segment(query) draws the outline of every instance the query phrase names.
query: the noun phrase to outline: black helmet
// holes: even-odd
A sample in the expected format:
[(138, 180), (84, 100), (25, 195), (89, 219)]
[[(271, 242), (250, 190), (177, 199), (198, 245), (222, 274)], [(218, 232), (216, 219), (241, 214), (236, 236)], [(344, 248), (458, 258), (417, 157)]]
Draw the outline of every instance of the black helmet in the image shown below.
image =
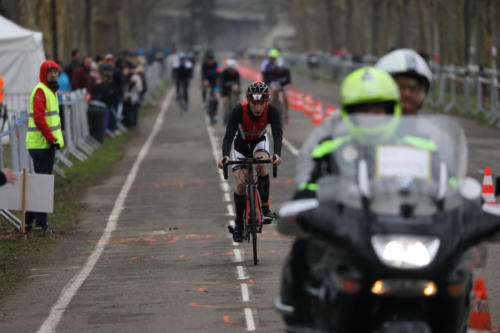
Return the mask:
[(248, 86), (246, 94), (247, 100), (248, 102), (255, 101), (263, 101), (267, 102), (269, 100), (270, 92), (269, 88), (268, 87), (265, 83), (261, 82), (253, 82)]

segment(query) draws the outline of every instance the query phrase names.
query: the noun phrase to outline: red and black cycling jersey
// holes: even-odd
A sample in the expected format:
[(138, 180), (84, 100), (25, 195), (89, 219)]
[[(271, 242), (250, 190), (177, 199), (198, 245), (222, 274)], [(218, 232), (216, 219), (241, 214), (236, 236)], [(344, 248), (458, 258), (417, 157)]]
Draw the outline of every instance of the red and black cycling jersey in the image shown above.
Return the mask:
[(268, 124), (271, 125), (274, 147), (274, 153), (281, 156), (282, 136), (282, 127), (280, 115), (278, 110), (275, 106), (268, 104), (263, 114), (257, 118), (250, 110), (247, 101), (234, 106), (236, 107), (231, 111), (223, 140), (222, 151), (223, 156), (229, 156), (233, 139), (247, 141), (256, 141), (261, 140), (265, 133)]

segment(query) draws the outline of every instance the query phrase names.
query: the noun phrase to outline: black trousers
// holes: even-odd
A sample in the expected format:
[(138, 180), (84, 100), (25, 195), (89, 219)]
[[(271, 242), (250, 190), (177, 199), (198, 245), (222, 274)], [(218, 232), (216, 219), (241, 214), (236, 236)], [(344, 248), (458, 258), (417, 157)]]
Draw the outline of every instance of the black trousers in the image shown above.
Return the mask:
[[(29, 153), (33, 161), (35, 173), (42, 174), (52, 174), (53, 168), (55, 161), (55, 150), (52, 148), (48, 148), (46, 149), (29, 149)], [(43, 227), (47, 227), (47, 213), (35, 212), (31, 212), (27, 211), (26, 214), (26, 225), (32, 225), (33, 221), (36, 220), (36, 226)]]

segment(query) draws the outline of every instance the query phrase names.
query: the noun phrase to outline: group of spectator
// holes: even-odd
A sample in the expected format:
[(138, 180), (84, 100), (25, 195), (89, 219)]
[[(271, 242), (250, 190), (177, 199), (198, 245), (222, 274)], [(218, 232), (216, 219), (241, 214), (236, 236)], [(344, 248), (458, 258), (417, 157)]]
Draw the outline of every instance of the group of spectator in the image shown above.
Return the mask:
[(71, 91), (84, 88), (90, 95), (90, 107), (102, 107), (105, 113), (104, 120), (104, 129), (113, 132), (117, 130), (119, 120), (128, 128), (135, 128), (137, 124), (137, 115), (143, 97), (147, 89), (147, 85), (144, 70), (147, 63), (145, 56), (122, 51), (117, 57), (110, 53), (103, 57), (99, 56), (94, 57), (88, 56), (82, 57), (80, 51), (75, 49), (71, 54), (71, 61), (59, 74), (59, 92)]

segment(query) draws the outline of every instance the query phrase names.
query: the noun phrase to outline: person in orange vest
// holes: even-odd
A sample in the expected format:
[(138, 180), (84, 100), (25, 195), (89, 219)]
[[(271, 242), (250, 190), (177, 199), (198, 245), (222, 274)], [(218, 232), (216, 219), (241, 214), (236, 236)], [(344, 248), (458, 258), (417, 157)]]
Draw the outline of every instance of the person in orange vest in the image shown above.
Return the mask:
[[(59, 67), (54, 61), (48, 60), (42, 63), (40, 70), (40, 81), (33, 90), (30, 100), (30, 115), (28, 125), (28, 132), (26, 138), (26, 147), (33, 161), (35, 173), (44, 174), (51, 174), (55, 161), (55, 152), (64, 146), (64, 139), (62, 133), (60, 116), (59, 115), (59, 105), (57, 96)], [(42, 231), (50, 233), (56, 232), (47, 224), (47, 214), (36, 212), (26, 212), (26, 231), (28, 232), (32, 230), (33, 221), (36, 220), (36, 228), (32, 231)]]

